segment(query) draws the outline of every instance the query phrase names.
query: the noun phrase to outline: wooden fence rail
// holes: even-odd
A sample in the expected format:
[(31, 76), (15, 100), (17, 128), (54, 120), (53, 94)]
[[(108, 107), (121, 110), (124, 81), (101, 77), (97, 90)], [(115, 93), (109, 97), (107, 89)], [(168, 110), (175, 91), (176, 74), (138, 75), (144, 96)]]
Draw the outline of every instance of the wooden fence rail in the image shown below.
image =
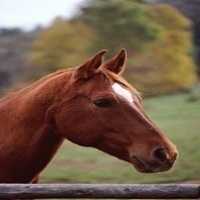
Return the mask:
[(84, 198), (91, 199), (137, 199), (185, 199), (191, 199), (200, 198), (200, 185), (196, 184), (0, 184), (0, 199), (33, 199), (35, 198), (40, 199), (63, 198), (67, 199), (70, 198), (80, 199)]

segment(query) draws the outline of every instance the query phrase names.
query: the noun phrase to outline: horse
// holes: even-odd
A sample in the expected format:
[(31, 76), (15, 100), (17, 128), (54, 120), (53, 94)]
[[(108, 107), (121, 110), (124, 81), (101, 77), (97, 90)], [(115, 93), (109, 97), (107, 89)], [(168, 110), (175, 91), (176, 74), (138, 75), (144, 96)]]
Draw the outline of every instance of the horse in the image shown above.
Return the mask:
[(58, 71), (45, 76), (32, 84), (0, 99), (0, 183), (36, 183), (41, 172), (51, 160), (65, 139), (82, 146), (87, 147), (93, 147), (97, 149), (120, 159), (128, 162), (136, 168), (139, 172), (148, 173), (159, 172), (168, 170), (173, 166), (178, 154), (176, 147), (170, 140), (151, 120), (145, 113), (142, 103), (142, 98), (138, 91), (121, 76), (125, 68), (127, 60), (127, 51), (123, 49), (111, 58), (106, 61), (103, 60), (106, 50), (102, 50), (79, 66)]

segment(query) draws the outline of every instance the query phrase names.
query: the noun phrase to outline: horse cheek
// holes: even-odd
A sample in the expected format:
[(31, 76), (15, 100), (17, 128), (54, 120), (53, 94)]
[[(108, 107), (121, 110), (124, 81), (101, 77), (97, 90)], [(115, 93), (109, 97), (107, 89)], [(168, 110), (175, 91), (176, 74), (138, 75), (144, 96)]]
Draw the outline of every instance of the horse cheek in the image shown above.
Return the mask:
[(93, 122), (94, 118), (90, 113), (79, 111), (81, 110), (74, 109), (68, 110), (70, 109), (66, 109), (61, 112), (56, 114), (56, 127), (57, 125), (58, 134), (74, 143), (84, 146), (94, 146), (94, 142), (95, 144), (99, 137), (99, 135), (98, 126)]

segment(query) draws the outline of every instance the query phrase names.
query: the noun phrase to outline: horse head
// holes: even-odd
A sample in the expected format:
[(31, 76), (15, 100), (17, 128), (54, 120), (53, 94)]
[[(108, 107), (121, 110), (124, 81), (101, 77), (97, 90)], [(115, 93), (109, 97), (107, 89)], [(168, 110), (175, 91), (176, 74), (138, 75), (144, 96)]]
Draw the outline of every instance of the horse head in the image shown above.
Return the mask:
[(106, 51), (101, 51), (82, 65), (74, 69), (68, 82), (68, 86), (63, 93), (62, 100), (58, 103), (55, 115), (55, 121), (59, 134), (77, 144), (84, 146), (94, 147), (102, 151), (133, 164), (138, 171), (143, 172), (158, 172), (170, 169), (175, 161), (177, 156), (177, 151), (176, 147), (168, 138), (151, 120), (146, 114), (142, 105), (142, 100), (137, 90), (121, 77), (121, 74), (124, 70), (126, 64), (127, 56), (126, 51), (123, 49), (115, 56), (106, 62), (103, 62), (103, 56)]

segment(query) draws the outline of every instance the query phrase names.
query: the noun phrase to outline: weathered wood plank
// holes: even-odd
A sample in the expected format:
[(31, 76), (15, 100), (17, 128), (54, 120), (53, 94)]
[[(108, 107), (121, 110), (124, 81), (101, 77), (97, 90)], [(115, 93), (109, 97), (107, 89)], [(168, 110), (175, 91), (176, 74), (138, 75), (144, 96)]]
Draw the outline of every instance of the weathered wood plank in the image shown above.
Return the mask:
[(175, 199), (180, 198), (184, 199), (195, 198), (200, 198), (200, 185), (196, 184), (0, 184), (0, 199), (31, 199), (35, 198), (39, 199), (52, 198), (74, 198), (79, 199), (83, 198), (94, 199), (102, 198), (125, 199), (132, 199), (136, 198), (143, 199)]

